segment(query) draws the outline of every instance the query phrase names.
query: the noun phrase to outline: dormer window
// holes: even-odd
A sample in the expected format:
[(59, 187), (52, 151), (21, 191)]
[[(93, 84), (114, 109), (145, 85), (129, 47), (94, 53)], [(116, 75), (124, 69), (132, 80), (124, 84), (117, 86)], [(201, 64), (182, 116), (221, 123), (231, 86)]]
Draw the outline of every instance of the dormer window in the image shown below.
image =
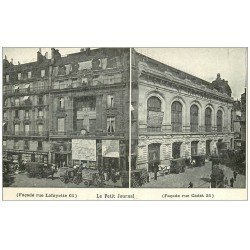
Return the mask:
[(20, 73), (18, 73), (18, 80), (21, 80), (22, 74)]
[(43, 70), (45, 69), (41, 70), (41, 77), (45, 77), (45, 70)]
[(29, 80), (32, 76), (32, 72), (30, 70), (28, 73), (28, 78)]

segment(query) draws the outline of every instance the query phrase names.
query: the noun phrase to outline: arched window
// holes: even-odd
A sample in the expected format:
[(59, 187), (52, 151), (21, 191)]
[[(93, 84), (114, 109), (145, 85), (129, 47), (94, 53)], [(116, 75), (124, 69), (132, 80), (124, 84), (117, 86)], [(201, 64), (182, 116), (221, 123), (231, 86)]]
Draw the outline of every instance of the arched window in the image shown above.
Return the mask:
[(161, 127), (164, 113), (162, 112), (161, 111), (161, 101), (158, 97), (154, 96), (153, 96), (149, 98), (147, 104), (147, 128), (148, 132), (157, 132), (161, 131)]
[(175, 132), (181, 132), (182, 130), (182, 104), (180, 102), (176, 101), (172, 103), (171, 110), (171, 117), (172, 131)]
[(212, 112), (211, 108), (207, 107), (209, 108), (206, 108), (205, 113), (205, 131), (207, 132), (211, 132), (212, 128)]
[(222, 115), (223, 115), (221, 110), (218, 110), (217, 113), (217, 132), (222, 132), (222, 118), (223, 120)]
[(153, 96), (149, 98), (148, 101), (148, 111), (157, 111), (157, 112), (161, 111), (161, 100), (157, 97)]
[(198, 130), (198, 106), (194, 104), (194, 105), (191, 106), (190, 111), (190, 131), (193, 132), (197, 132)]

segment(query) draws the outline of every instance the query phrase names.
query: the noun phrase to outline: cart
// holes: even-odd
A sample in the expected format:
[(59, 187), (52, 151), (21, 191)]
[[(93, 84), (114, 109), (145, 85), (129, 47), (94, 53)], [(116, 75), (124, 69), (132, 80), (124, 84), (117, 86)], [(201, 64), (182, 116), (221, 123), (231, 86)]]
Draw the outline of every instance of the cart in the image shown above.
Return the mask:
[(179, 159), (175, 159), (171, 160), (170, 171), (170, 173), (174, 173), (178, 174), (182, 172), (185, 172), (186, 166), (186, 159), (184, 158), (177, 158)]
[(55, 172), (55, 170), (49, 165), (42, 163), (33, 162), (29, 162), (25, 164), (26, 171), (29, 178), (33, 177), (34, 178), (48, 178), (49, 176), (53, 176), (53, 175)]
[(69, 167), (63, 167), (58, 170), (59, 178), (63, 183), (67, 183), (71, 182), (77, 184), (77, 185), (82, 181), (81, 176), (81, 174), (80, 167), (75, 168)]
[(81, 171), (81, 179), (85, 185), (89, 186), (91, 185), (98, 186), (102, 186), (103, 184), (103, 180), (97, 169), (83, 168)]
[(200, 167), (205, 166), (205, 156), (203, 155), (192, 155), (192, 162), (194, 162), (193, 167)]
[(136, 188), (136, 187), (140, 187), (147, 182), (148, 182), (149, 178), (148, 171), (145, 169), (137, 169), (132, 171), (131, 172), (131, 187)]

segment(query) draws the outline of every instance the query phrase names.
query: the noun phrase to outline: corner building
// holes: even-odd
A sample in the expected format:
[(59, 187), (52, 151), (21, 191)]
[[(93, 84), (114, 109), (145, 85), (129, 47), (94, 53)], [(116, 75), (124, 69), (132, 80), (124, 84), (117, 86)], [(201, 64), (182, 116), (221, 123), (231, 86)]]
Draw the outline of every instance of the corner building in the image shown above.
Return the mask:
[[(36, 62), (19, 65), (14, 65), (5, 58), (4, 65), (4, 108), (4, 131), (3, 135), (4, 141), (4, 150), (6, 157), (13, 159), (13, 155), (17, 155), (18, 160), (34, 161), (34, 157), (42, 153), (44, 156), (38, 161), (55, 163), (60, 167), (66, 164), (78, 164), (82, 162), (90, 167), (103, 166), (107, 168), (111, 165), (119, 170), (128, 170), (129, 110), (129, 49), (115, 48), (83, 49), (78, 53), (62, 56), (58, 50), (51, 48), (51, 60), (38, 52)], [(25, 152), (25, 146), (30, 149)], [(18, 114), (14, 110), (21, 110)], [(30, 157), (24, 157), (30, 153)], [(15, 116), (18, 115), (18, 122)], [(29, 128), (25, 125), (29, 123)]]
[(199, 154), (208, 156), (217, 151), (217, 142), (224, 142), (228, 148), (233, 148), (233, 140), (232, 121), (231, 117), (233, 105), (233, 100), (228, 82), (221, 78), (219, 73), (215, 80), (211, 83), (164, 64), (138, 53), (134, 49), (132, 52), (132, 110), (131, 120), (132, 140), (131, 144), (132, 156), (132, 169), (139, 168), (145, 168), (151, 172), (153, 164), (160, 164), (169, 165), (171, 158), (188, 157)]

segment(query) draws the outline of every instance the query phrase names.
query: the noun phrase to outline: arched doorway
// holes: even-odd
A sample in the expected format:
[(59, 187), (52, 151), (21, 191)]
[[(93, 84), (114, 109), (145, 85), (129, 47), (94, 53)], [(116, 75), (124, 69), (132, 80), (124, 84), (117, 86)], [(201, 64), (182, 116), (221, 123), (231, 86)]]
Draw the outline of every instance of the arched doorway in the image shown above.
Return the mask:
[(158, 143), (154, 143), (149, 145), (148, 146), (148, 170), (149, 172), (153, 172), (155, 167), (159, 165), (160, 163), (160, 145), (162, 145)]

